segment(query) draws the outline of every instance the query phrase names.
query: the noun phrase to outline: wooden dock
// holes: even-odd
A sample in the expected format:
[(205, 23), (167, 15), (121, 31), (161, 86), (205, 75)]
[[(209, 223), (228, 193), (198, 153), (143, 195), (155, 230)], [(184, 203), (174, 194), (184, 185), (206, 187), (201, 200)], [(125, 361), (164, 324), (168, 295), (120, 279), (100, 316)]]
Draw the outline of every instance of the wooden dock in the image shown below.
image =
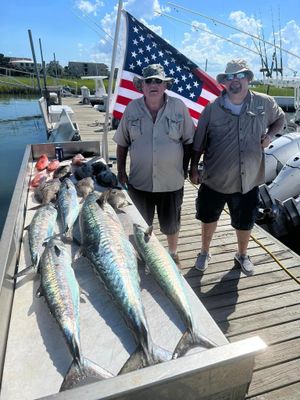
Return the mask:
[[(200, 246), (201, 233), (200, 222), (195, 219), (195, 199), (197, 195), (197, 187), (186, 181), (184, 201), (182, 212), (182, 226), (179, 239), (179, 255), (183, 265), (183, 274), (188, 282), (230, 342), (257, 335), (261, 337), (268, 346), (267, 350), (256, 358), (255, 368), (247, 399), (256, 400), (300, 400), (300, 286), (284, 269), (295, 277), (300, 279), (300, 256), (295, 253), (261, 228), (255, 225), (249, 245), (249, 254), (256, 266), (255, 276), (247, 277), (234, 267), (233, 259), (237, 245), (235, 235), (228, 215), (224, 210), (211, 246), (212, 259), (207, 270), (202, 274), (193, 268)], [(75, 114), (74, 120), (79, 124), (81, 136), (83, 141), (102, 139), (104, 114), (94, 110), (91, 106), (79, 104), (79, 98), (64, 98), (63, 103), (71, 106)], [(112, 140), (113, 130), (108, 135), (109, 154), (115, 156), (115, 145)], [(156, 233), (165, 246), (166, 244), (164, 236), (160, 234), (156, 223)]]

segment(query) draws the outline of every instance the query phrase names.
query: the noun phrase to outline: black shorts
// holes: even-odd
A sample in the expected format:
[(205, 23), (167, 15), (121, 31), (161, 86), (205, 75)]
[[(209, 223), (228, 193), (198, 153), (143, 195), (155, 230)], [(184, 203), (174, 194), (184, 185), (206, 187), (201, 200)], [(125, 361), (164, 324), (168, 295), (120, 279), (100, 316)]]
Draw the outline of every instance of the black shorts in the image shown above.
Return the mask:
[(201, 184), (198, 192), (198, 196), (196, 200), (196, 218), (200, 220), (204, 223), (210, 223), (218, 221), (218, 220), (227, 202), (231, 218), (231, 223), (232, 227), (238, 230), (251, 230), (253, 227), (258, 214), (259, 198), (259, 190), (257, 186), (245, 194), (240, 193), (226, 194), (220, 193), (211, 189), (204, 184)]
[(153, 221), (156, 207), (161, 232), (166, 235), (172, 235), (180, 231), (181, 207), (183, 199), (183, 188), (179, 190), (171, 192), (147, 192), (138, 190), (129, 184), (128, 189), (129, 195), (142, 216), (150, 227), (153, 223)]

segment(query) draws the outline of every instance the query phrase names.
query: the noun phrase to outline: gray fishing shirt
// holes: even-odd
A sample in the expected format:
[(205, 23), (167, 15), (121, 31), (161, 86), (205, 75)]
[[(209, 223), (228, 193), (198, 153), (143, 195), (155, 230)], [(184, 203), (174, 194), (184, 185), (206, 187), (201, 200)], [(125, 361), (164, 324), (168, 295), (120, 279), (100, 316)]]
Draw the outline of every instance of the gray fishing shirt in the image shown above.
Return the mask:
[(179, 190), (183, 187), (184, 183), (183, 160), (183, 144), (190, 144), (192, 143), (195, 130), (193, 122), (185, 105), (180, 99), (168, 96), (165, 94), (166, 100), (162, 108), (160, 109), (154, 123), (150, 112), (144, 103), (144, 97), (131, 101), (127, 106), (113, 139), (118, 145), (129, 148), (130, 158), (130, 166), (129, 181), (136, 189), (151, 192), (167, 192)]
[[(239, 115), (235, 115), (225, 107), (224, 97), (225, 92), (212, 103), (206, 106), (199, 120), (198, 126), (194, 137), (193, 150), (203, 152), (203, 159), (204, 165), (202, 182), (217, 192), (228, 194), (237, 192), (244, 193), (265, 182), (265, 165), (264, 150), (261, 144), (261, 139), (271, 125), (278, 119), (282, 119), (282, 128), (284, 121), (284, 113), (271, 96), (249, 91)], [(272, 132), (273, 136), (278, 132)]]

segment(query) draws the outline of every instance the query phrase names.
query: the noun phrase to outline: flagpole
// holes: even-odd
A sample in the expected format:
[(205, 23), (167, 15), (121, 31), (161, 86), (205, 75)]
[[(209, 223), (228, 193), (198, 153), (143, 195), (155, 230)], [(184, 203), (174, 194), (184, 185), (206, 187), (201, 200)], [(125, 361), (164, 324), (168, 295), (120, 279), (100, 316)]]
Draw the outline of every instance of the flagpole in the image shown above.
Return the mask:
[(112, 93), (112, 87), (114, 76), (115, 63), (117, 48), (117, 43), (119, 34), (120, 26), (120, 22), (122, 6), (122, 0), (119, 0), (118, 7), (115, 32), (114, 40), (114, 44), (112, 54), (112, 58), (110, 72), (108, 87), (108, 94), (106, 106), (106, 110), (102, 142), (102, 155), (106, 162), (110, 161), (109, 160), (108, 147), (108, 135), (109, 115), (110, 101)]

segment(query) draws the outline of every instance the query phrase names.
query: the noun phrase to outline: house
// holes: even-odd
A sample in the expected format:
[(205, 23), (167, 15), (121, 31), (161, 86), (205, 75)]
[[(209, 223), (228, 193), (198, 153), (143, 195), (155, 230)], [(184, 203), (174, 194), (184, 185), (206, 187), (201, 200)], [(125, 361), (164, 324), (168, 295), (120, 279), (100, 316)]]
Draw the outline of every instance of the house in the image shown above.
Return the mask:
[(109, 75), (108, 67), (107, 65), (103, 63), (83, 62), (77, 62), (71, 61), (69, 62), (68, 63), (68, 70), (70, 75), (73, 76), (83, 76), (94, 75), (92, 76), (99, 75), (105, 75), (105, 76)]

